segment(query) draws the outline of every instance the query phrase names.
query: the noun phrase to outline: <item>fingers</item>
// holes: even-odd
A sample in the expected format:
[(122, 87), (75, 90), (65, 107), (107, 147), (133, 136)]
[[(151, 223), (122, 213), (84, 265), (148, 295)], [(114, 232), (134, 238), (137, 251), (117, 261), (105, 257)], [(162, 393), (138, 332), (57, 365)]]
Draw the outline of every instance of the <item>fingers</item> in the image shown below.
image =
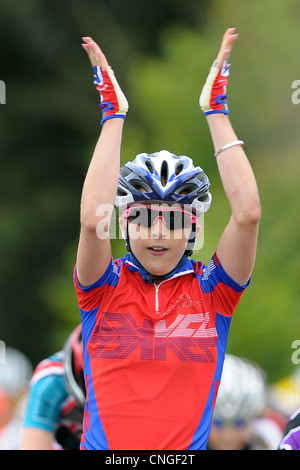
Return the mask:
[(225, 31), (217, 58), (217, 63), (220, 68), (223, 64), (225, 60), (229, 58), (234, 43), (238, 37), (239, 35), (235, 33), (236, 29), (234, 26), (234, 28), (230, 28)]
[(82, 38), (84, 42), (82, 46), (86, 52), (90, 60), (92, 66), (96, 65), (101, 66), (102, 70), (107, 70), (109, 67), (108, 61), (98, 45), (91, 37), (84, 37)]

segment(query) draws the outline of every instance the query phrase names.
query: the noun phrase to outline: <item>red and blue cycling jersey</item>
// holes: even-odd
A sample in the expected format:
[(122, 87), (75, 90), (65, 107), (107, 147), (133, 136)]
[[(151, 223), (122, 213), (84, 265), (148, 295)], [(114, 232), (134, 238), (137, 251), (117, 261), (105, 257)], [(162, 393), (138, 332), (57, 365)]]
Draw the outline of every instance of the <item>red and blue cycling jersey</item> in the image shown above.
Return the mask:
[(209, 265), (189, 259), (168, 279), (158, 284), (145, 282), (130, 253), (123, 258), (111, 262), (103, 276), (91, 286), (82, 288), (79, 284), (75, 268), (74, 279), (82, 320), (85, 378), (87, 393), (84, 415), (81, 449), (91, 449), (186, 450), (206, 449), (214, 405), (221, 376), (231, 317), (246, 286), (241, 286), (228, 276), (215, 253)]

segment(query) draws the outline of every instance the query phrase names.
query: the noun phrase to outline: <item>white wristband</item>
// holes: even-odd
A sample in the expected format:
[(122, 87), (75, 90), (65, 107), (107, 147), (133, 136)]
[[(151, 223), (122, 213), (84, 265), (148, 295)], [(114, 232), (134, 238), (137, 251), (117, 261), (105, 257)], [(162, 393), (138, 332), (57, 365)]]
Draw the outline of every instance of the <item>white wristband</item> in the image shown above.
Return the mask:
[(223, 146), (216, 151), (214, 155), (216, 157), (222, 152), (234, 146), (239, 145), (244, 145), (244, 141), (240, 140), (236, 140), (238, 141), (234, 141)]

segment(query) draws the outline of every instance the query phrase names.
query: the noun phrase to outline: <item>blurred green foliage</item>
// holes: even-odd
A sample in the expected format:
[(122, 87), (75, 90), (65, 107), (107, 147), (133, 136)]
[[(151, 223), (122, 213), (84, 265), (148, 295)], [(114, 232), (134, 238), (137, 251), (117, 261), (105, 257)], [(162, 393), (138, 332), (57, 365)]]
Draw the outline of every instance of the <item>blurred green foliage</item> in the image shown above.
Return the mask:
[[(256, 174), (262, 203), (262, 216), (256, 264), (251, 284), (235, 312), (227, 350), (259, 362), (266, 370), (272, 382), (295, 369), (291, 360), (293, 340), (300, 338), (299, 302), (300, 298), (298, 249), (300, 236), (300, 225), (298, 221), (299, 179), (300, 175), (298, 126), (300, 107), (292, 103), (292, 82), (300, 78), (300, 62), (298, 47), (300, 5), (297, 0), (232, 0), (190, 1), (188, 6), (176, 0), (146, 4), (139, 2), (104, 1), (70, 2), (28, 0), (22, 3), (12, 0), (0, 4), (1, 68), (0, 79), (5, 81), (7, 89), (7, 105), (1, 106), (0, 121), (1, 180), (0, 217), (1, 288), (0, 339), (21, 347), (35, 362), (59, 347), (79, 319), (72, 281), (79, 226), (80, 194), (85, 172), (98, 135), (100, 117), (88, 62), (80, 46), (81, 36), (90, 34), (102, 45), (129, 100), (130, 110), (125, 124), (122, 161), (130, 160), (140, 151), (152, 152), (163, 149), (191, 156), (210, 176), (214, 203), (205, 218), (205, 241), (203, 249), (194, 255), (208, 263), (229, 216), (229, 208), (219, 179), (207, 125), (198, 105), (200, 91), (226, 28), (235, 25), (240, 35), (231, 56), (231, 74), (228, 90), (231, 121), (239, 137), (245, 140), (245, 149)], [(123, 240), (112, 240), (115, 257), (124, 255), (125, 249)]]
[[(74, 295), (72, 277), (79, 231), (79, 210), (81, 190), (90, 157), (100, 130), (99, 98), (94, 88), (90, 64), (81, 46), (82, 36), (91, 35), (99, 42), (108, 55), (111, 63), (116, 69), (120, 81), (127, 90), (129, 72), (134, 59), (152, 54), (158, 55), (160, 50), (160, 30), (176, 21), (197, 28), (205, 21), (206, 0), (190, 0), (189, 9), (179, 0), (163, 0), (154, 3), (114, 0), (25, 0), (2, 0), (0, 4), (0, 79), (6, 83), (6, 104), (1, 106), (0, 121), (0, 151), (1, 161), (0, 184), (0, 296), (1, 300), (0, 323), (0, 337), (3, 342), (21, 348), (35, 363), (62, 346), (72, 328), (80, 321), (77, 303)], [(138, 145), (136, 120), (134, 110), (131, 114), (133, 134)], [(133, 103), (134, 97), (128, 92), (129, 101)], [(117, 252), (121, 244), (114, 243)]]
[(132, 69), (130, 83), (135, 92), (135, 105), (140, 111), (140, 126), (146, 129), (146, 152), (166, 147), (175, 153), (187, 153), (208, 172), (212, 182), (213, 206), (205, 218), (205, 245), (198, 257), (208, 263), (229, 216), (228, 203), (224, 197), (213, 156), (213, 151), (208, 130), (197, 106), (199, 91), (218, 48), (223, 31), (229, 26), (236, 26), (240, 36), (231, 55), (231, 75), (228, 90), (231, 120), (239, 137), (246, 141), (245, 148), (257, 176), (262, 206), (262, 216), (256, 265), (252, 278), (251, 286), (243, 297), (232, 323), (227, 351), (245, 356), (260, 363), (266, 370), (270, 380), (274, 380), (296, 369), (291, 360), (291, 343), (300, 336), (299, 301), (299, 263), (298, 246), (300, 231), (298, 219), (300, 166), (299, 161), (299, 136), (298, 125), (300, 108), (292, 102), (292, 84), (300, 75), (300, 61), (297, 48), (298, 23), (300, 16), (300, 5), (295, 1), (241, 1), (231, 0), (224, 2), (212, 1), (205, 26), (200, 33), (178, 24), (163, 31), (161, 43), (162, 57), (141, 58)]

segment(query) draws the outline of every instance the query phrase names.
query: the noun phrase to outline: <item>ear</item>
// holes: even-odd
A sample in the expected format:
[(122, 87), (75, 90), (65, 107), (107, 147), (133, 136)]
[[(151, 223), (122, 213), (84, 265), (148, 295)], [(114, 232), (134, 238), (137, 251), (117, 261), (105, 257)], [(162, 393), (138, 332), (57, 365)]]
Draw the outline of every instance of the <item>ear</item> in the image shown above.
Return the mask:
[(126, 226), (127, 222), (123, 217), (119, 217), (119, 224), (121, 232), (122, 237), (125, 241), (126, 237)]
[(197, 238), (199, 234), (202, 229), (202, 226), (198, 223), (196, 227), (196, 238)]

